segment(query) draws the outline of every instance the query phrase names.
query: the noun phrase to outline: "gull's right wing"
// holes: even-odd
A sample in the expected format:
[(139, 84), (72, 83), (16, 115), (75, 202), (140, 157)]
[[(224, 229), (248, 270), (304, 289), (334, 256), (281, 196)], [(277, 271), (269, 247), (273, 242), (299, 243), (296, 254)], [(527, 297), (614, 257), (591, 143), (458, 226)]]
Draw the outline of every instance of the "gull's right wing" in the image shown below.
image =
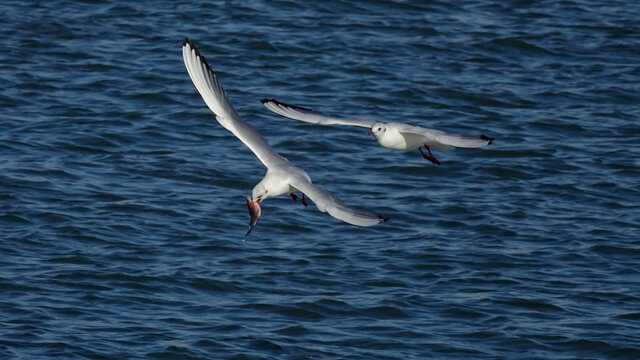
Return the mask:
[(267, 142), (261, 134), (257, 131), (236, 113), (231, 104), (226, 93), (219, 83), (211, 67), (200, 53), (196, 46), (192, 42), (185, 38), (182, 48), (183, 54), (183, 59), (188, 72), (196, 88), (209, 108), (213, 111), (219, 123), (242, 141), (258, 158), (267, 168), (274, 165), (284, 164), (289, 162), (277, 153)]

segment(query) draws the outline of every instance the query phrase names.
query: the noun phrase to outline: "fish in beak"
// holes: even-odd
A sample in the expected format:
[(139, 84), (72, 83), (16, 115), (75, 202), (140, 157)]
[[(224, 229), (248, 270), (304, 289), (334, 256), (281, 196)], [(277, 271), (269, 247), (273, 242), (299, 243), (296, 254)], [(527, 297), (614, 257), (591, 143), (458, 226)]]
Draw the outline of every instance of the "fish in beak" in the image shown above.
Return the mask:
[(251, 218), (250, 226), (253, 227), (255, 226), (261, 217), (262, 213), (261, 214), (260, 200), (254, 201), (252, 201), (250, 197), (246, 198), (248, 208)]
[(247, 196), (246, 200), (249, 212), (251, 217), (250, 226), (250, 227), (248, 231), (245, 236), (245, 238), (250, 234), (252, 230), (256, 225), (261, 217), (262, 214), (260, 204), (259, 206), (260, 200), (259, 198), (257, 201), (252, 201), (250, 197)]

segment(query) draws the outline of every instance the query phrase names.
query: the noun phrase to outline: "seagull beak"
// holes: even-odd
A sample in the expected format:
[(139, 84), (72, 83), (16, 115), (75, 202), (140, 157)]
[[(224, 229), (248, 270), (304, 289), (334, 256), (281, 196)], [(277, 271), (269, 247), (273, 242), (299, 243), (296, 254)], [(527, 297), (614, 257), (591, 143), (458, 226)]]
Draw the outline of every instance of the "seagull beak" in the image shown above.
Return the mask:
[(369, 131), (368, 135), (374, 135), (374, 132), (373, 131)]
[(261, 208), (259, 204), (261, 200), (261, 199), (256, 200), (258, 201), (252, 201), (250, 197), (247, 197), (246, 200), (248, 208), (251, 218), (250, 227), (253, 228), (258, 222), (261, 217), (262, 213), (261, 212)]

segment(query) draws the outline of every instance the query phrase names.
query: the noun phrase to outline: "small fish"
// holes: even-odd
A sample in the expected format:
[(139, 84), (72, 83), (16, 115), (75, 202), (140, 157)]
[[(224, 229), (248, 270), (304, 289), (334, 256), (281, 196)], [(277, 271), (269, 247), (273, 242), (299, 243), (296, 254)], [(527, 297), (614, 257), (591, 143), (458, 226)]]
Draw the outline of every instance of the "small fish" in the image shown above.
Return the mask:
[(251, 217), (250, 226), (249, 230), (248, 231), (245, 236), (245, 239), (250, 234), (252, 230), (256, 225), (261, 217), (262, 214), (260, 204), (259, 206), (259, 201), (252, 201), (250, 197), (247, 196), (246, 200), (248, 209)]

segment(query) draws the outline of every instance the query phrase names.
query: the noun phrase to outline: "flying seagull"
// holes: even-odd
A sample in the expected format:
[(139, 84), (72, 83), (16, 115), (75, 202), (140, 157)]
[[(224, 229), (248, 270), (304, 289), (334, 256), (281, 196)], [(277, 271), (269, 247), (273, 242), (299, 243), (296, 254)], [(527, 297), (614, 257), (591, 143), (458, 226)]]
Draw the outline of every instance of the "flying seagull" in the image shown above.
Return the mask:
[[(442, 131), (399, 123), (385, 123), (361, 119), (348, 119), (329, 115), (306, 108), (286, 104), (275, 99), (264, 99), (260, 101), (270, 110), (285, 117), (305, 122), (324, 125), (347, 125), (370, 128), (369, 135), (373, 135), (379, 144), (386, 148), (396, 150), (408, 150), (419, 149), (423, 157), (430, 162), (441, 165), (432, 153), (431, 149), (444, 152), (448, 152), (457, 147), (466, 148), (479, 148), (492, 143), (494, 139), (483, 134), (471, 135), (448, 134)], [(427, 151), (428, 155), (421, 150), (423, 145)]]
[(263, 136), (237, 114), (228, 98), (226, 93), (219, 83), (212, 69), (193, 42), (186, 37), (182, 47), (183, 59), (189, 75), (195, 86), (207, 105), (216, 116), (218, 122), (238, 138), (254, 153), (267, 169), (266, 176), (252, 189), (252, 196), (247, 198), (247, 203), (251, 217), (249, 233), (257, 223), (261, 216), (260, 203), (269, 197), (274, 197), (288, 193), (297, 201), (296, 191), (300, 191), (302, 195), (302, 202), (306, 207), (305, 195), (314, 202), (319, 210), (347, 223), (359, 226), (371, 226), (387, 220), (388, 218), (349, 208), (338, 198), (330, 193), (320, 186), (313, 184), (310, 178), (305, 171), (290, 164), (288, 160), (278, 154), (267, 142)]

